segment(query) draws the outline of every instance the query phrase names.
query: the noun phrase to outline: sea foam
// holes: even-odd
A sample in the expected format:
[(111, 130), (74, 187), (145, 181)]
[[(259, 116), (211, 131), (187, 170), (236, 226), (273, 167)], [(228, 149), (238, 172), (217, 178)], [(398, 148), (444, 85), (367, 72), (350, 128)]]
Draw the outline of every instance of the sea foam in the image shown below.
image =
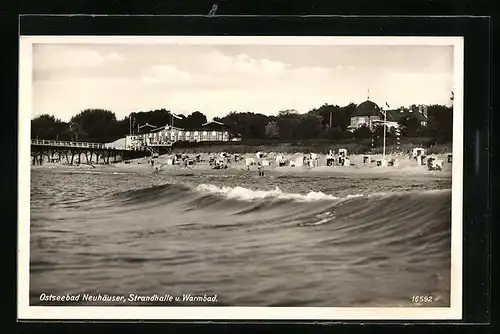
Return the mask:
[(228, 187), (224, 186), (220, 187), (210, 184), (201, 184), (197, 186), (196, 190), (202, 192), (220, 195), (230, 198), (244, 200), (264, 199), (269, 198), (288, 200), (308, 201), (327, 200), (334, 200), (339, 198), (337, 197), (320, 192), (312, 191), (306, 194), (286, 193), (281, 190), (277, 187), (273, 190), (254, 190), (238, 186), (236, 187)]

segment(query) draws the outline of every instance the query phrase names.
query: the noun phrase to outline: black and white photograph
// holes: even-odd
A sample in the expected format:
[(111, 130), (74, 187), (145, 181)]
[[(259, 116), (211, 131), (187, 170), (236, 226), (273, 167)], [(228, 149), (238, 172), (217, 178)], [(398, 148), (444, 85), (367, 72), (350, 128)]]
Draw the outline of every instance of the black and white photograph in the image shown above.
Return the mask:
[(463, 39), (456, 37), (375, 37), (179, 36), (152, 37), (70, 36), (20, 36), (20, 50), (18, 308), (20, 317), (43, 319), (395, 319), (461, 319), (462, 310)]

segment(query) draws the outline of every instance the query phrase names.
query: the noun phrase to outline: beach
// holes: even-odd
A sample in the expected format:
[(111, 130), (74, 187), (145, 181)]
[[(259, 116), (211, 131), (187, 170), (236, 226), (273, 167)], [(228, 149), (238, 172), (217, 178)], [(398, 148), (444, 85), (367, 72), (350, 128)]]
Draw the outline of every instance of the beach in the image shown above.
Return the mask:
[[(290, 166), (289, 161), (299, 161), (303, 157), (310, 157), (308, 153), (285, 154), (271, 152), (258, 159), (255, 154), (239, 154), (239, 160), (235, 161), (234, 154), (229, 156), (229, 161), (220, 157), (221, 152), (213, 153), (185, 154), (180, 151), (179, 155), (189, 160), (193, 160), (195, 164), (186, 166), (182, 159), (173, 165), (168, 163), (176, 154), (165, 154), (153, 159), (155, 164), (151, 165), (151, 156), (122, 162), (107, 164), (85, 164), (73, 165), (54, 163), (45, 163), (41, 166), (33, 166), (34, 169), (45, 168), (115, 170), (145, 173), (171, 174), (186, 173), (218, 173), (223, 174), (258, 173), (259, 162), (264, 175), (292, 174), (297, 175), (355, 175), (360, 176), (381, 175), (395, 177), (422, 177), (451, 178), (452, 170), (452, 164), (448, 162), (446, 154), (432, 156), (443, 161), (443, 170), (429, 171), (426, 165), (419, 165), (417, 161), (404, 154), (386, 154), (386, 160), (394, 159), (398, 166), (377, 166), (376, 161), (382, 160), (383, 155), (369, 155), (371, 163), (364, 163), (362, 158), (366, 155), (348, 155), (351, 166), (326, 166), (326, 154), (317, 154), (317, 164), (313, 167), (306, 165)], [(228, 169), (215, 169), (209, 162), (210, 158), (217, 160), (223, 160)], [(282, 157), (289, 162), (285, 166), (277, 166), (276, 157)], [(245, 165), (248, 159), (254, 160), (254, 164), (249, 166)], [(270, 165), (263, 165), (263, 161), (268, 161)], [(197, 155), (201, 161), (196, 162)]]

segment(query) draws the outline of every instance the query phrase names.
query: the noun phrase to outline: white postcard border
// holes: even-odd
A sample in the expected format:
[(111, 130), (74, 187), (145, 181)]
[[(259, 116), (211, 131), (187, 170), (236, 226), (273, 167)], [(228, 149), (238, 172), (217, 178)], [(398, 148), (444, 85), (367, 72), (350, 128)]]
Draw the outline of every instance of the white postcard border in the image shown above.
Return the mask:
[[(21, 36), (19, 52), (19, 117), (18, 158), (18, 320), (39, 319), (52, 319), (56, 320), (75, 319), (117, 319), (130, 320), (134, 319), (223, 320), (410, 320), (457, 320), (462, 318), (462, 254), (463, 226), (462, 222), (463, 188), (463, 60), (463, 37), (333, 37), (303, 36), (298, 37), (258, 36), (62, 36)], [(170, 306), (154, 307), (121, 306), (117, 307), (107, 306), (29, 306), (30, 212), (30, 120), (32, 104), (32, 49), (34, 43), (53, 43), (76, 44), (92, 43), (105, 44), (184, 44), (201, 45), (205, 44), (262, 45), (308, 45), (312, 46), (327, 45), (349, 45), (378, 46), (382, 45), (443, 46), (454, 46), (454, 85), (452, 207), (451, 264), (450, 308), (416, 307), (288, 307), (174, 307)]]

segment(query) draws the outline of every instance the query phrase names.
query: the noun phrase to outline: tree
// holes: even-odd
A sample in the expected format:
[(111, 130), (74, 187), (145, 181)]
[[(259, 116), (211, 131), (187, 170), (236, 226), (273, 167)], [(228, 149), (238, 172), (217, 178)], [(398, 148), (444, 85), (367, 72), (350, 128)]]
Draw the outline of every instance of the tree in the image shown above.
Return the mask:
[(110, 142), (119, 138), (121, 134), (118, 131), (119, 129), (115, 114), (109, 110), (99, 109), (86, 109), (70, 119), (70, 128), (74, 138), (74, 140), (82, 141), (101, 142)]
[(356, 110), (357, 109), (357, 105), (355, 103), (351, 102), (346, 106), (342, 107), (339, 112), (340, 116), (341, 124), (340, 128), (345, 131), (350, 124), (350, 119), (353, 114)]
[(421, 132), (421, 124), (419, 120), (415, 117), (411, 116), (401, 120), (400, 123), (403, 127), (403, 132), (402, 134), (406, 137), (417, 137)]
[(397, 137), (397, 132), (398, 132), (396, 127), (392, 126), (388, 129), (388, 133), (389, 137)]
[(195, 111), (184, 119), (182, 123), (182, 126), (188, 129), (200, 128), (203, 124), (207, 123), (207, 117), (202, 113), (198, 111)]
[(353, 110), (355, 110), (355, 105), (349, 105), (346, 107), (341, 107), (334, 105), (325, 104), (319, 108), (312, 109), (308, 114), (314, 114), (320, 116), (323, 127), (330, 127), (330, 117), (331, 119), (331, 126), (338, 129), (342, 130), (346, 130), (350, 123), (350, 117)]
[(453, 108), (445, 106), (439, 105), (432, 105), (427, 108), (429, 120), (426, 131), (425, 129), (426, 136), (435, 138), (441, 142), (448, 142), (452, 140), (453, 130)]
[(277, 121), (271, 121), (266, 125), (265, 132), (267, 138), (278, 138), (279, 136), (279, 128), (276, 122)]
[(310, 114), (306, 114), (300, 116), (296, 131), (298, 139), (310, 139), (318, 136), (322, 128), (321, 117), (317, 115)]
[(279, 135), (281, 139), (286, 139), (290, 140), (299, 139), (298, 132), (298, 126), (301, 120), (301, 116), (297, 112), (293, 110), (285, 110), (279, 112), (276, 122), (279, 129)]
[(367, 138), (371, 138), (373, 134), (372, 133), (369, 128), (365, 125), (362, 125), (362, 126), (354, 130), (353, 134), (355, 138), (360, 138), (358, 139)]
[(130, 132), (133, 128), (131, 130), (131, 120), (130, 116), (127, 116), (122, 119), (117, 121), (116, 132), (117, 136), (122, 137), (126, 135), (130, 134)]
[(130, 115), (133, 119), (134, 124), (135, 122), (134, 128), (136, 131), (138, 126), (143, 125), (147, 123), (158, 127), (168, 125), (166, 124), (171, 124), (172, 120), (171, 111), (164, 109), (151, 110), (146, 112), (143, 111), (135, 112)]
[[(379, 137), (382, 138), (384, 134), (384, 126), (385, 125), (381, 124), (374, 127), (373, 133), (375, 137)], [(395, 137), (396, 132), (396, 128), (393, 126), (389, 127), (388, 125), (386, 128), (386, 137), (388, 138)]]
[(58, 140), (70, 140), (69, 127), (68, 123), (63, 122), (59, 119), (47, 114), (44, 114), (37, 117), (31, 121), (31, 137), (35, 139)]
[(261, 114), (257, 114), (250, 112), (238, 112), (232, 111), (226, 116), (222, 118), (223, 123), (229, 126), (232, 135), (237, 135), (241, 134), (243, 139), (258, 138), (266, 138), (265, 129), (266, 126), (269, 122), (269, 117), (265, 115)]
[(341, 139), (348, 139), (353, 138), (353, 133), (350, 131), (344, 130), (340, 130), (340, 129), (336, 127), (331, 127), (333, 128), (326, 127), (321, 133), (321, 137), (327, 139), (332, 139), (336, 140)]

